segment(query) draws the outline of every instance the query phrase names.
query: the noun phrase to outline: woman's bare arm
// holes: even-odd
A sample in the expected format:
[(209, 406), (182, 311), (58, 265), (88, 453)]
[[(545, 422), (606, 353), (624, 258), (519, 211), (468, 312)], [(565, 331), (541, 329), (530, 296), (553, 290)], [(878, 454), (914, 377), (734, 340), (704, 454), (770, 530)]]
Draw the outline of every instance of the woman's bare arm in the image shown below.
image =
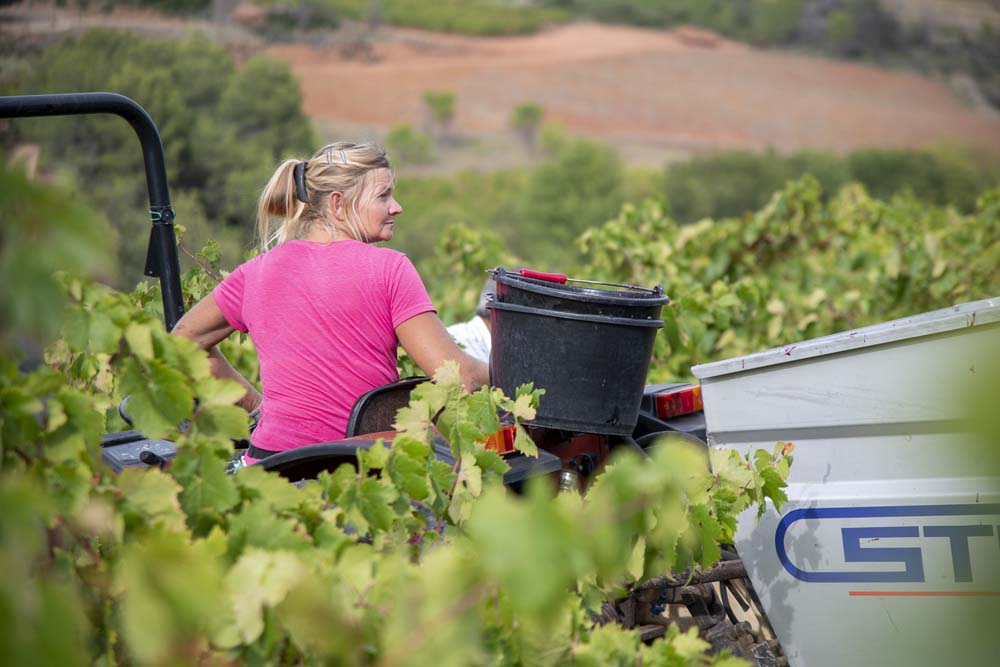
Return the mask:
[(170, 333), (193, 340), (201, 349), (208, 351), (211, 371), (216, 378), (235, 380), (245, 387), (246, 392), (239, 402), (240, 406), (250, 412), (260, 404), (261, 396), (257, 389), (231, 366), (216, 346), (234, 331), (227, 321), (210, 293), (185, 314)]
[(489, 373), (487, 364), (472, 357), (461, 350), (444, 327), (435, 312), (425, 312), (407, 320), (396, 327), (397, 336), (404, 349), (427, 375), (432, 375), (445, 361), (454, 360), (458, 362), (463, 385), (467, 391), (474, 391), (489, 383)]

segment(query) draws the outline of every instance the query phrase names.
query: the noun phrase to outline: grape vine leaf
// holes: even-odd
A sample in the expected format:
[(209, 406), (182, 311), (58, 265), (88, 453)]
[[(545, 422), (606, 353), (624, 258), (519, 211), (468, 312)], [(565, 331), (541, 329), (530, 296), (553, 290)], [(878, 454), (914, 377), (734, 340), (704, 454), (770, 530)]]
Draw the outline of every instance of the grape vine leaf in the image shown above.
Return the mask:
[(225, 582), (237, 635), (241, 643), (250, 643), (256, 641), (264, 630), (263, 611), (265, 607), (273, 607), (281, 602), (293, 586), (307, 576), (307, 569), (295, 554), (284, 551), (267, 551), (259, 549), (247, 549), (226, 575)]

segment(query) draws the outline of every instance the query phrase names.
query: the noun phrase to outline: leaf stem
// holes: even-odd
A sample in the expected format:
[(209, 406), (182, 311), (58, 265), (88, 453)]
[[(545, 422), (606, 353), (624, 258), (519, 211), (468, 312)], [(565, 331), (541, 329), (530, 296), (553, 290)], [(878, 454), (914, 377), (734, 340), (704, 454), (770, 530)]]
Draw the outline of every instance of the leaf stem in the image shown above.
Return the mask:
[(190, 258), (202, 268), (208, 276), (212, 278), (217, 282), (221, 282), (223, 278), (219, 272), (214, 269), (206, 262), (200, 259), (186, 248), (183, 243), (178, 243), (178, 247)]

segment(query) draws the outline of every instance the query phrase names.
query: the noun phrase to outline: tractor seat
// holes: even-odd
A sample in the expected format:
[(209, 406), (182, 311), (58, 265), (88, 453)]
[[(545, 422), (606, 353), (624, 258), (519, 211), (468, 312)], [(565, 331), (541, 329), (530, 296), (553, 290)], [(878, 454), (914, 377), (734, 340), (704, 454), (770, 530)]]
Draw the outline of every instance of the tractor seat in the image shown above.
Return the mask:
[(352, 407), (345, 433), (345, 438), (351, 438), (361, 435), (393, 430), (397, 410), (409, 404), (410, 394), (413, 388), (430, 379), (424, 376), (416, 376), (401, 379), (395, 382), (372, 389), (359, 397)]

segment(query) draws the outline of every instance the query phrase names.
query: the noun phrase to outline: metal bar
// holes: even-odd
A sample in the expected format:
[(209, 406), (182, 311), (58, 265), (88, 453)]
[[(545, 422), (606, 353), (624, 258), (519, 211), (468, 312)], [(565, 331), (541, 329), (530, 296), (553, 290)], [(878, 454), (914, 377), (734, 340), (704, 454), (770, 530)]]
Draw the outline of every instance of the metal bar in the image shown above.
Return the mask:
[(158, 130), (147, 112), (133, 100), (118, 94), (102, 92), (14, 96), (0, 97), (0, 118), (17, 118), (108, 113), (117, 115), (129, 122), (141, 144), (150, 204), (150, 213), (152, 226), (145, 273), (160, 279), (166, 329), (171, 330), (184, 313), (179, 264), (173, 221), (174, 214), (170, 204), (164, 155)]

